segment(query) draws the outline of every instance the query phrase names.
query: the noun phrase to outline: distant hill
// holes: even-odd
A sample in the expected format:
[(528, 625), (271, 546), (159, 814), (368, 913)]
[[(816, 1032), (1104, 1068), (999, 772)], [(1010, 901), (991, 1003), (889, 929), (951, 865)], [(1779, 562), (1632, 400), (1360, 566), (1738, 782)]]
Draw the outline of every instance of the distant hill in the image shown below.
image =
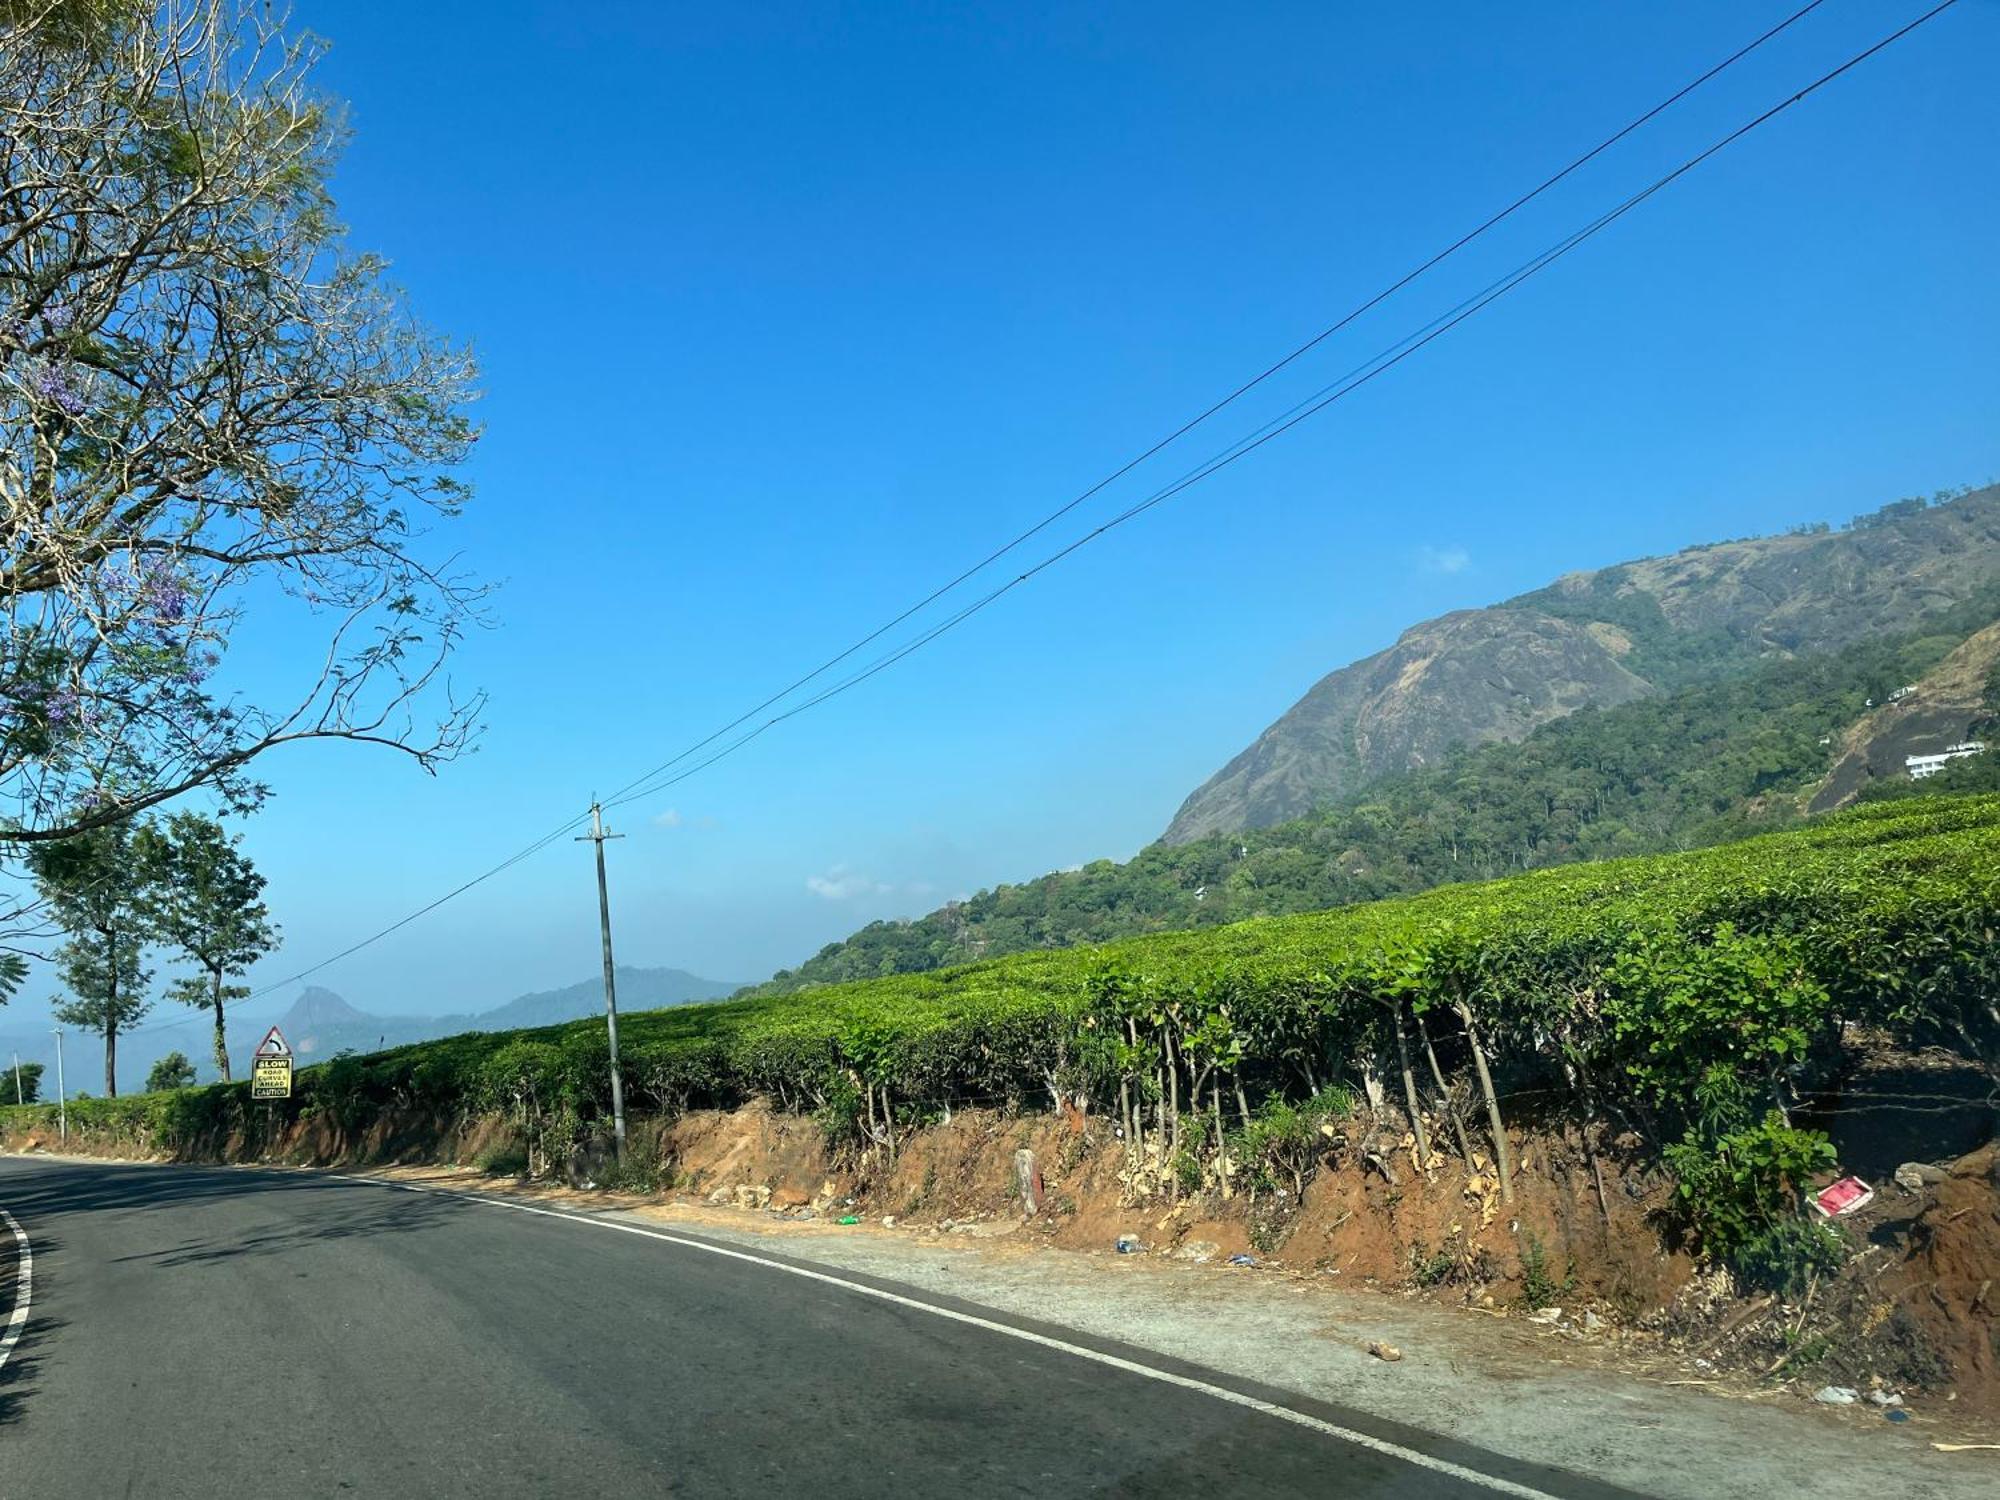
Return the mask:
[[(601, 1013), (605, 1005), (601, 976), (558, 989), (524, 995), (494, 1009), (473, 1016), (458, 1030), (501, 1030), (551, 1025)], [(617, 998), (621, 1011), (640, 1011), (724, 998), (739, 988), (738, 984), (709, 980), (675, 968), (644, 968), (620, 966), (616, 969)], [(451, 1024), (454, 1018), (441, 1018), (439, 1025)]]
[(308, 986), (276, 1022), (292, 1049), (301, 1056), (329, 1053), (351, 1043), (356, 1033), (378, 1026), (378, 1018), (362, 1013), (333, 991), (317, 986)]
[(1784, 657), (1831, 650), (1874, 635), (1905, 632), (1973, 596), (2000, 575), (2000, 485), (1934, 503), (1900, 500), (1841, 529), (1803, 528), (1791, 534), (1693, 547), (1669, 556), (1567, 575), (1550, 586), (1488, 608), (1456, 612), (1413, 626), (1390, 648), (1332, 672), (1186, 799), (1162, 837), (1169, 843), (1285, 823), (1390, 774), (1435, 765), (1452, 746), (1515, 741), (1584, 706), (1609, 707)]
[[(232, 1066), (237, 1077), (245, 1077), (254, 1048), (275, 1022), (302, 1064), (322, 1061), (344, 1050), (364, 1052), (471, 1031), (496, 1031), (556, 1024), (603, 1012), (602, 978), (594, 977), (560, 989), (523, 995), (486, 1011), (433, 1016), (379, 1015), (362, 1010), (328, 988), (308, 985), (283, 1010), (270, 1000), (229, 1013), (227, 1030)], [(210, 1016), (161, 1000), (137, 1030), (121, 1038), (119, 1064), (120, 1091), (139, 1092), (154, 1060), (178, 1050), (192, 1061), (202, 1082), (215, 1081)], [(620, 966), (616, 974), (621, 1011), (639, 1011), (726, 997), (741, 985), (705, 979), (678, 969)], [(71, 1088), (102, 1086), (101, 1041), (72, 1029), (64, 1041)], [(47, 1030), (0, 1031), (0, 1068), (12, 1053), (47, 1066), (47, 1091), (53, 1096), (56, 1078), (52, 1040)]]

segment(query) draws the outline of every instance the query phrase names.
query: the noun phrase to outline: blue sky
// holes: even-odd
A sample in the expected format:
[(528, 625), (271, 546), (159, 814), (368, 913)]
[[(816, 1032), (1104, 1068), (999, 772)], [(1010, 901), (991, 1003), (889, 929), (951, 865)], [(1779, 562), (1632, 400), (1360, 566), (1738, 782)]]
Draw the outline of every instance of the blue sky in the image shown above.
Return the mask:
[[(504, 587), (455, 674), (493, 694), (481, 751), (433, 780), (385, 754), (310, 748), (265, 763), (277, 796), (248, 832), (289, 941), (260, 977), (277, 978), (402, 915), (723, 722), (1040, 516), (1790, 10), (1793, 4), (718, 6), (299, 2), (299, 15), (333, 44), (320, 78), (350, 104), (355, 135), (336, 187), (356, 244), (384, 252), (426, 320), (475, 344), (485, 372), (474, 506), (434, 540)], [(621, 960), (751, 980), (878, 916), (920, 913), (953, 894), (1144, 846), (1190, 790), (1327, 671), (1386, 644), (1415, 619), (1532, 589), (1562, 571), (1852, 512), (2000, 473), (2000, 217), (1991, 93), (2000, 4), (1970, 0), (1673, 187), (1554, 269), (1314, 422), (1072, 558), (905, 664), (615, 821), (614, 900)], [(1830, 0), (1819, 12), (1047, 538), (1058, 543), (1415, 327), (1925, 7)], [(595, 971), (589, 849), (566, 842), (316, 979), (368, 1009), (470, 1009)]]

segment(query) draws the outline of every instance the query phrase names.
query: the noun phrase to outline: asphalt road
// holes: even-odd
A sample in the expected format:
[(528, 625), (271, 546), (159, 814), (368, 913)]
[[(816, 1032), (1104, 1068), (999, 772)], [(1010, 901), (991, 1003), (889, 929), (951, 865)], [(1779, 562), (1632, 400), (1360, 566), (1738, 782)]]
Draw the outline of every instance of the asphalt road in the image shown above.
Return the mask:
[[(0, 1494), (9, 1497), (723, 1495), (1145, 1495), (1486, 1496), (1530, 1492), (1587, 1500), (1624, 1493), (1130, 1349), (902, 1290), (921, 1307), (657, 1237), (321, 1174), (0, 1159), (0, 1201), (29, 1235), (34, 1263), (28, 1320), (0, 1375)], [(0, 1324), (15, 1305), (12, 1237), (0, 1229)], [(982, 1316), (1031, 1338), (941, 1315), (930, 1307)], [(1218, 1392), (1282, 1404), (1292, 1419), (1244, 1405)]]

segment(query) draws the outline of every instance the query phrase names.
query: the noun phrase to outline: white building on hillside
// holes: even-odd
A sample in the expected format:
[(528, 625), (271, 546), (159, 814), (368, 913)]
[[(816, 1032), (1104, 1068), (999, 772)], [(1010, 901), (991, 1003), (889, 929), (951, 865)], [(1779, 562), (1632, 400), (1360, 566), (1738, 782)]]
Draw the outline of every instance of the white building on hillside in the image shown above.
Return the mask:
[(1987, 748), (1981, 741), (1968, 741), (1949, 746), (1943, 751), (1935, 754), (1906, 756), (1906, 768), (1911, 779), (1924, 779), (1937, 773), (1951, 760), (1980, 754)]

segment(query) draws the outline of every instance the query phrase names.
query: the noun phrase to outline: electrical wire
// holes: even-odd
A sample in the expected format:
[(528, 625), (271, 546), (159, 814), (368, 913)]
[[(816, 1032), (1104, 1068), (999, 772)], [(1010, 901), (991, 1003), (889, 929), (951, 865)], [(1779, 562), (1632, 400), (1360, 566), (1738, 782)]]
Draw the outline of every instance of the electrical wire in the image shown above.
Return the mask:
[(1820, 77), (1741, 126), (1489, 288), (1419, 334), (1408, 337), (1365, 371), (1230, 447), (1218, 457), (1107, 520), (926, 631), (828, 689), (776, 715), (686, 771), (663, 780), (641, 779), (607, 805), (619, 806), (667, 789), (734, 753), (780, 723), (850, 689), (926, 646), (1050, 567), (1113, 530), (1243, 458), (1367, 384), (1536, 275), (1723, 150), (1943, 12), (1958, 0), (1943, 0), (1939, 5)]
[[(1071, 511), (1455, 253), (1745, 55), (1818, 8), (1825, 0), (1813, 0), (1426, 262), (1300, 346), (1113, 473), (911, 607), (734, 720), (615, 791), (605, 805), (623, 805), (666, 789), (731, 755), (778, 724), (846, 692), (911, 655), (1084, 546), (1245, 457), (1370, 382), (1535, 275), (1710, 158), (1950, 8), (1958, 0), (1946, 0), (1781, 101), (1469, 301), (1323, 395), (1231, 445), (1219, 455), (1119, 513), (930, 628), (828, 688), (764, 722), (695, 765), (666, 780), (654, 779), (839, 664)], [(368, 947), (542, 850), (582, 822), (586, 809), (502, 861), (410, 913), (331, 956), (252, 992), (252, 1000), (303, 979)]]
[(1603, 140), (1466, 233), (1370, 297), (1104, 477), (890, 619), (724, 725), (610, 794), (609, 806), (641, 783), (700, 751), (882, 637), (1070, 513), (1338, 333), (1509, 218), (1699, 88), (1816, 10), (1825, 0), (1812, 0)]

